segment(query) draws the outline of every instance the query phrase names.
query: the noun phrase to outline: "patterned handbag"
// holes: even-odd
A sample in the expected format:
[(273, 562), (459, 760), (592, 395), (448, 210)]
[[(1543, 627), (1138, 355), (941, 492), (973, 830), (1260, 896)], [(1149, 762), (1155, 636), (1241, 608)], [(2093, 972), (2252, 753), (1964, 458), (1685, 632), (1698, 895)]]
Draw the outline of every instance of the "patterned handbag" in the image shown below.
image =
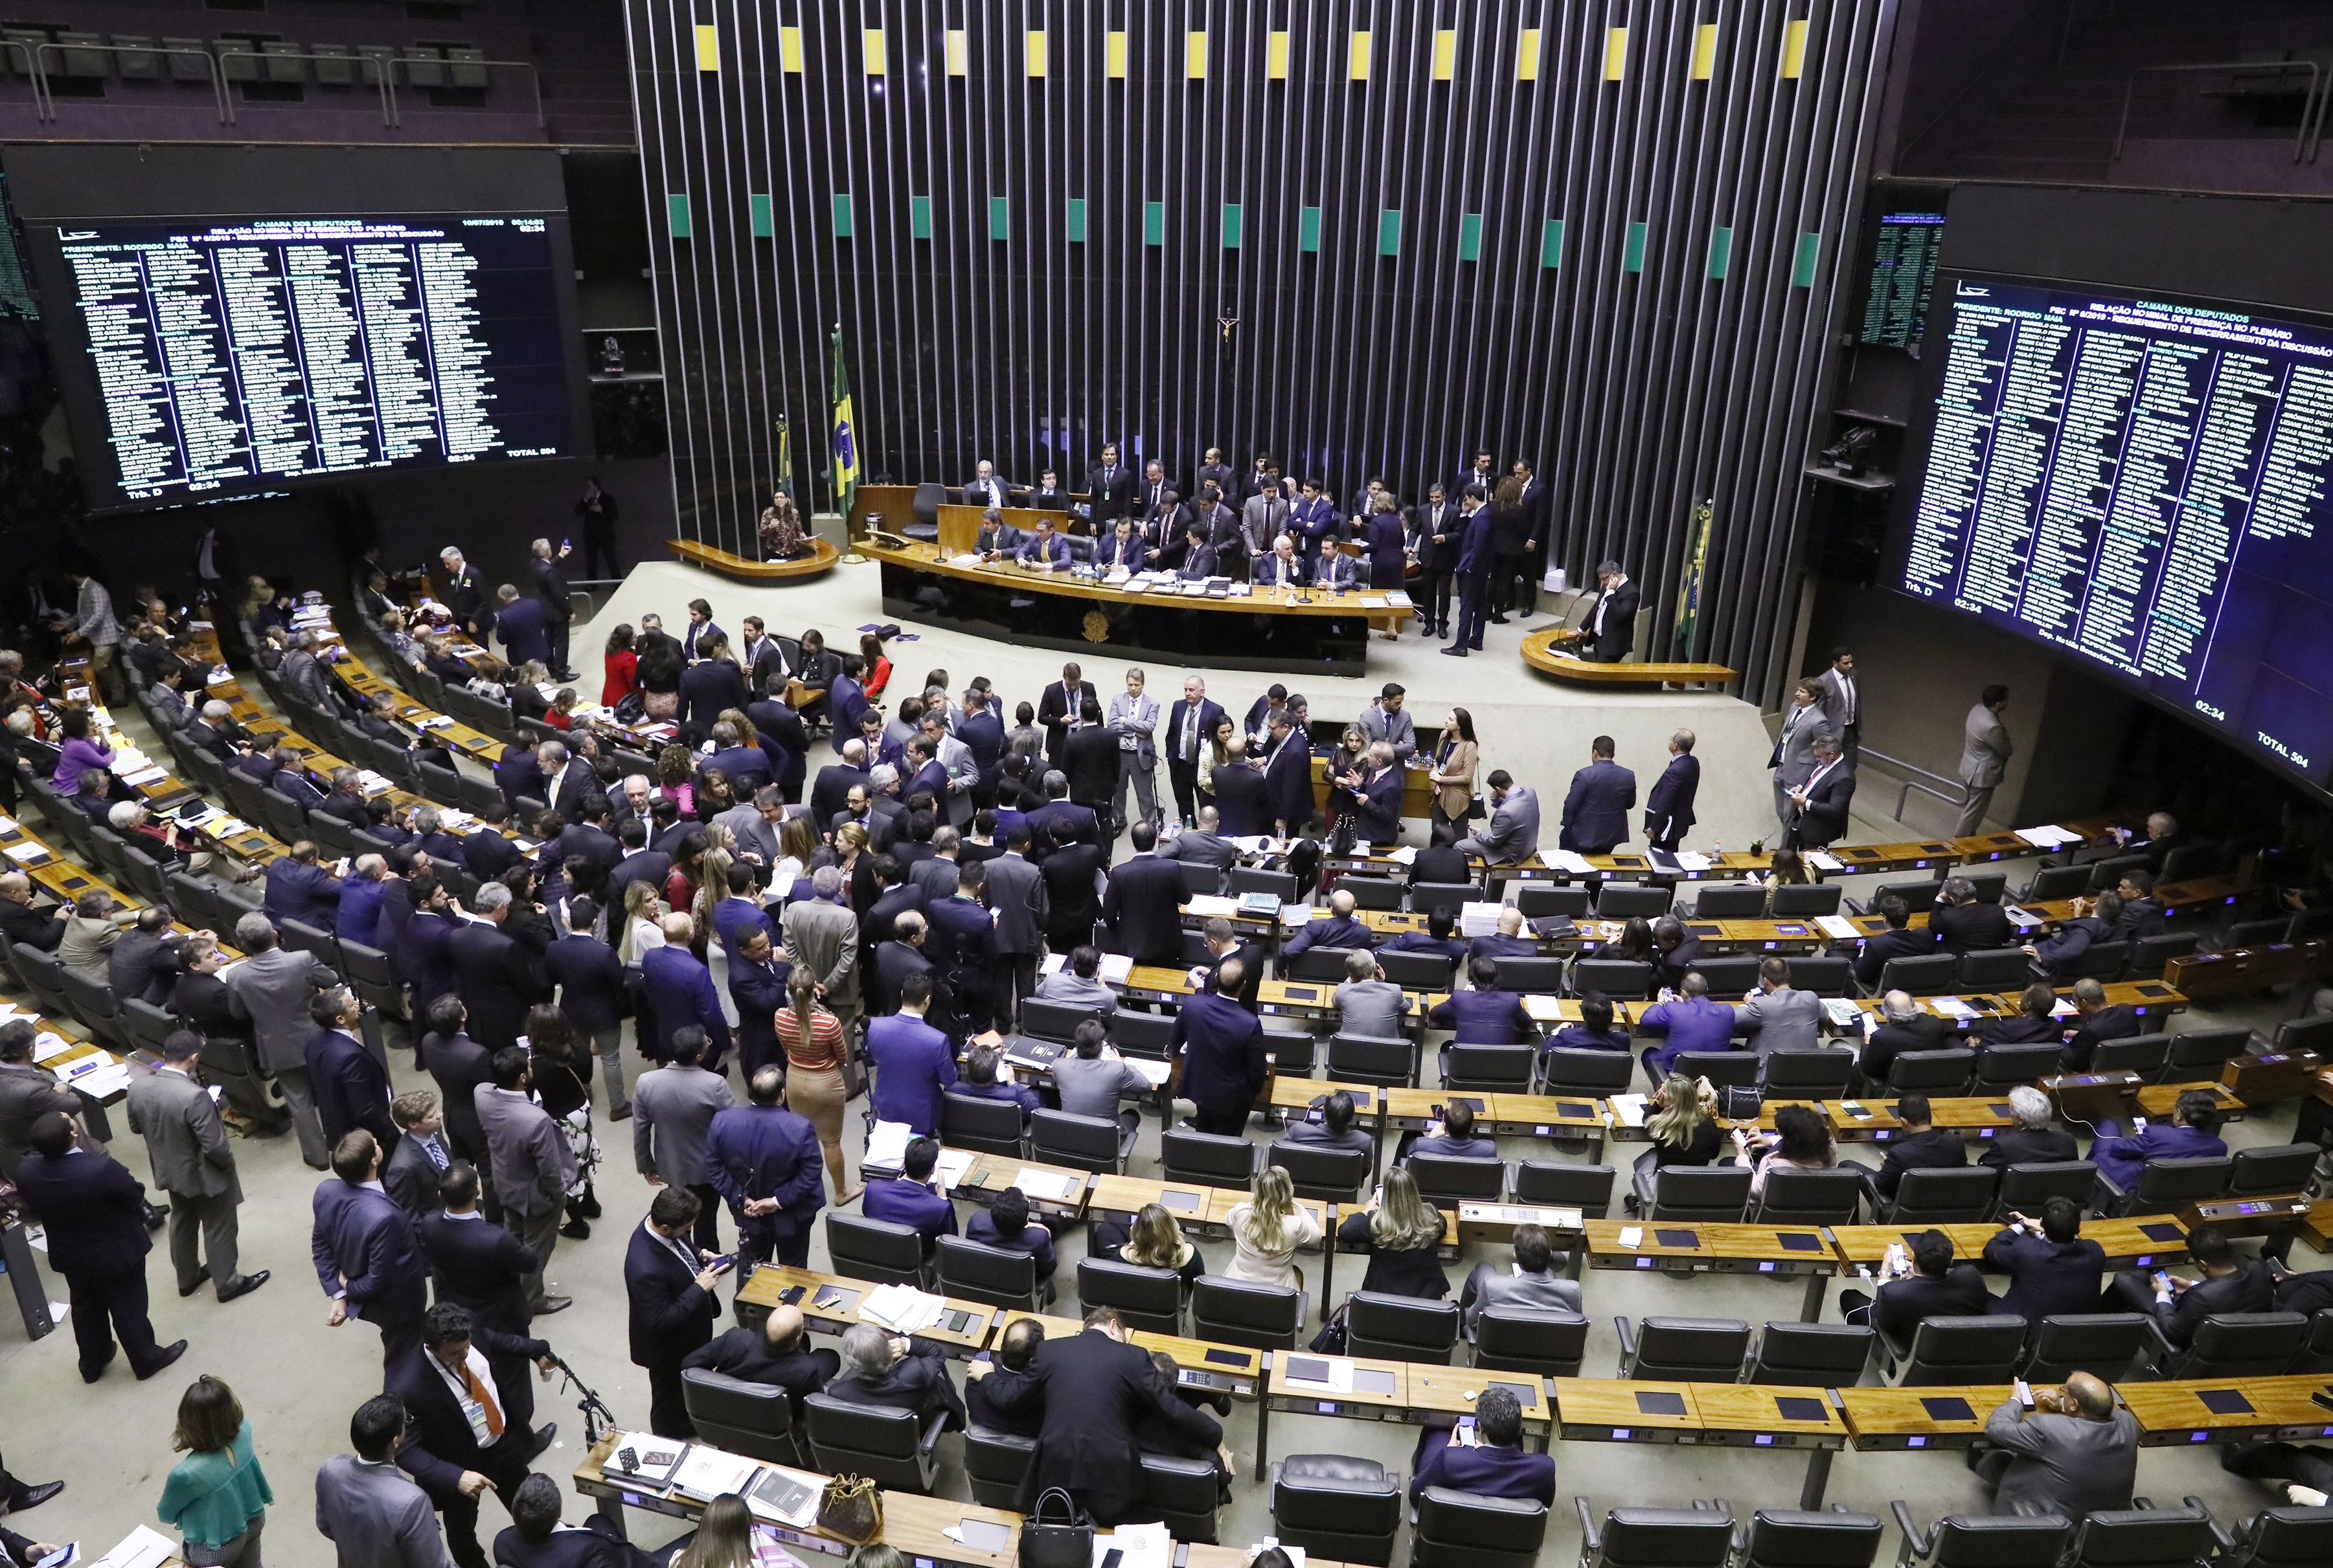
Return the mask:
[(872, 1479), (847, 1474), (829, 1480), (821, 1495), (816, 1519), (817, 1526), (821, 1533), (857, 1545), (866, 1544), (882, 1534), (883, 1519), (879, 1491)]

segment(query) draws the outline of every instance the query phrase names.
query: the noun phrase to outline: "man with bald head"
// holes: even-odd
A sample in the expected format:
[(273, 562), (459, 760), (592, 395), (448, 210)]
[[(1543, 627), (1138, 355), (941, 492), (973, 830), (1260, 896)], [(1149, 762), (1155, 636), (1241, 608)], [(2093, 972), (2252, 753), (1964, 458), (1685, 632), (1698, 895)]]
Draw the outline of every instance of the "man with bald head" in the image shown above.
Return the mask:
[(2093, 1511), (2128, 1509), (2132, 1505), (2139, 1431), (2136, 1417), (2117, 1403), (2111, 1386), (2093, 1374), (2077, 1371), (2061, 1389), (2035, 1388), (2030, 1412), (2014, 1394), (1989, 1415), (1983, 1435), (1987, 1448), (1972, 1453), (1970, 1467), (1995, 1485), (1994, 1514), (2052, 1514), (2076, 1520)]
[(822, 1390), (840, 1371), (840, 1357), (834, 1350), (811, 1348), (802, 1313), (797, 1306), (781, 1304), (772, 1310), (762, 1328), (734, 1327), (683, 1358), (682, 1368), (716, 1371), (749, 1382), (787, 1390), (796, 1422), (801, 1420), (802, 1397)]

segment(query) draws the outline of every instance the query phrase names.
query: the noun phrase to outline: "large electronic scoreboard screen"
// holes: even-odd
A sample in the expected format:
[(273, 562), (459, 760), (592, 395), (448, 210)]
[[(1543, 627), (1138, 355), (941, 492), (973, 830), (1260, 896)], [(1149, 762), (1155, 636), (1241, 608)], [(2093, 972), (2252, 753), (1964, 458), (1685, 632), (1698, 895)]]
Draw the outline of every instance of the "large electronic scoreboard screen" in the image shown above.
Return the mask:
[(1897, 501), (1886, 569), (1889, 585), (2064, 650), (2322, 790), (2333, 780), (2333, 512), (2327, 496), (2333, 456), (2333, 323), (2276, 318), (2229, 304), (2094, 289), (2072, 283), (1942, 274), (1931, 315), (1928, 390), (1914, 409), (1904, 486)]
[(58, 279), (81, 342), (67, 343), (59, 368), (93, 506), (151, 506), (389, 471), (574, 456), (578, 436), (561, 313), (563, 214), (163, 218), (51, 223)]

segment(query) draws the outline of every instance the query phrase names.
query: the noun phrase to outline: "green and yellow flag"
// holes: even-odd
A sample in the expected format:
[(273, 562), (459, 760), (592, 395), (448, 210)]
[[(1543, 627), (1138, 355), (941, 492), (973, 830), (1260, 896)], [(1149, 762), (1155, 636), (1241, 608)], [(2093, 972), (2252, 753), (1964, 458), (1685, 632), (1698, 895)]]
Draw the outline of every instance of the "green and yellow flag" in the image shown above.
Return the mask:
[(1713, 514), (1712, 505), (1707, 500), (1695, 506), (1695, 538), (1683, 574), (1676, 608), (1673, 639), (1679, 660), (1691, 660), (1695, 636)]
[(848, 518), (859, 477), (860, 459), (840, 323), (833, 328), (830, 339), (832, 354), (831, 417), (830, 423), (832, 486), (837, 510)]

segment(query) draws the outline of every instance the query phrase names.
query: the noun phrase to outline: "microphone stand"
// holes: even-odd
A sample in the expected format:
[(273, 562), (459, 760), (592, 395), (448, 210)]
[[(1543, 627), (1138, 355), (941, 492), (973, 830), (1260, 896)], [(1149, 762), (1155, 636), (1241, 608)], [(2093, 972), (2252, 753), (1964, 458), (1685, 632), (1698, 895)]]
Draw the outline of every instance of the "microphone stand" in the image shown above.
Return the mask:
[(582, 1380), (571, 1365), (552, 1352), (548, 1358), (562, 1375), (562, 1394), (574, 1389), (581, 1393), (577, 1404), (586, 1421), (586, 1449), (596, 1448), (604, 1431), (619, 1426), (612, 1411), (597, 1392)]

